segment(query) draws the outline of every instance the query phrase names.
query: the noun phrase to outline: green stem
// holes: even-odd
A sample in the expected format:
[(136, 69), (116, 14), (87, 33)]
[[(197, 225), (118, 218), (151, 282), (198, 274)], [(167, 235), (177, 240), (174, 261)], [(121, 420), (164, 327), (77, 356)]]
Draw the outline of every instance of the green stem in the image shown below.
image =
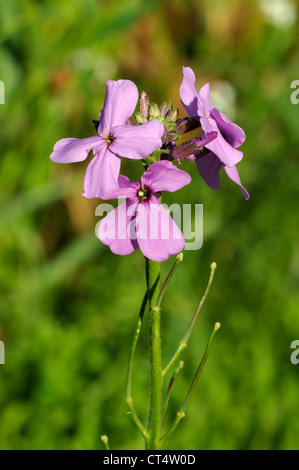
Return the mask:
[(215, 271), (217, 266), (215, 262), (212, 262), (210, 268), (210, 274), (207, 286), (195, 312), (188, 329), (183, 338), (179, 343), (179, 345), (176, 351), (173, 356), (169, 362), (162, 371), (162, 376), (164, 377), (168, 370), (174, 363), (181, 353), (186, 347), (194, 326), (204, 304), (210, 290), (211, 286), (213, 282)]
[(146, 438), (149, 436), (146, 429), (140, 420), (135, 409), (133, 400), (132, 395), (132, 384), (133, 364), (136, 348), (140, 333), (142, 321), (143, 319), (144, 313), (148, 298), (148, 292), (146, 291), (140, 310), (137, 325), (134, 336), (130, 352), (128, 364), (126, 386), (126, 396), (125, 401), (129, 409), (133, 419), (135, 423), (142, 435)]
[(165, 419), (169, 403), (170, 397), (171, 392), (175, 381), (182, 369), (184, 365), (184, 361), (180, 361), (179, 364), (173, 374), (169, 383), (169, 386), (168, 386), (166, 399), (162, 415), (162, 419), (161, 424), (163, 426)]
[(161, 446), (167, 438), (171, 435), (176, 428), (179, 423), (185, 416), (185, 412), (198, 381), (210, 352), (210, 351), (214, 336), (220, 327), (220, 322), (216, 322), (213, 330), (208, 341), (204, 355), (199, 365), (194, 377), (191, 385), (181, 406), (172, 425), (167, 433), (163, 437), (160, 442)]
[(143, 299), (138, 318), (137, 326), (135, 332), (130, 352), (128, 364), (126, 384), (126, 397), (131, 397), (132, 395), (132, 380), (133, 368), (133, 364), (136, 348), (140, 333), (141, 327), (142, 322), (148, 298), (148, 295), (147, 290), (146, 292)]
[(183, 259), (183, 253), (181, 253), (177, 255), (176, 260), (173, 266), (163, 284), (160, 290), (155, 304), (156, 306), (160, 306), (165, 292), (168, 285), (178, 265)]
[(148, 436), (146, 440), (146, 449), (154, 450), (159, 448), (158, 445), (160, 439), (162, 404), (162, 386), (163, 388), (162, 371), (161, 344), (160, 323), (160, 308), (155, 305), (159, 293), (160, 273), (160, 263), (152, 261), (146, 258), (146, 276), (148, 297), (150, 313), (149, 318), (150, 359), (150, 408), (149, 413)]

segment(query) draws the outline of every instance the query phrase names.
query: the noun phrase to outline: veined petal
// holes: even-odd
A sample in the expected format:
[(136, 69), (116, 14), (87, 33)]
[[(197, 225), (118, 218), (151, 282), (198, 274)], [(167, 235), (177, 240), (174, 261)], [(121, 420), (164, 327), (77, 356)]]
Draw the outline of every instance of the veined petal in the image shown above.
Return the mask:
[(58, 163), (67, 163), (78, 162), (82, 161), (86, 159), (90, 150), (102, 144), (103, 140), (100, 136), (96, 135), (91, 137), (82, 139), (72, 138), (65, 138), (60, 140), (56, 143), (54, 147), (53, 152), (50, 156), (51, 160)]
[(126, 201), (107, 214), (107, 216), (102, 219), (99, 225), (98, 234), (98, 238), (105, 244), (109, 246), (112, 252), (118, 255), (127, 255), (135, 251), (138, 246), (136, 238), (130, 236), (129, 225), (134, 217), (128, 215), (128, 202)]
[(136, 203), (140, 202), (137, 196), (137, 191), (140, 186), (140, 182), (131, 182), (127, 177), (123, 175), (119, 175), (118, 180), (118, 182), (119, 188), (112, 192), (103, 196), (102, 197), (103, 200), (106, 200), (122, 198), (127, 198), (131, 200), (131, 201), (135, 200)]
[(246, 138), (245, 133), (242, 128), (228, 119), (227, 116), (222, 113), (214, 107), (211, 111), (211, 117), (216, 121), (222, 132), (225, 138), (229, 144), (236, 148), (242, 145)]
[(236, 166), (232, 167), (228, 167), (224, 166), (224, 168), (226, 172), (230, 179), (240, 186), (241, 189), (244, 196), (246, 200), (248, 200), (250, 196), (246, 189), (242, 186), (239, 174), (237, 169)]
[(100, 122), (98, 132), (101, 135), (106, 136), (114, 126), (124, 125), (128, 119), (134, 112), (138, 99), (138, 90), (135, 84), (129, 80), (122, 80), (114, 81), (108, 80), (106, 83), (107, 90), (103, 109), (100, 115)]
[(112, 129), (113, 141), (108, 148), (117, 155), (132, 159), (140, 159), (148, 157), (152, 152), (162, 146), (162, 142), (161, 138), (164, 132), (164, 126), (160, 121), (153, 119), (146, 123), (136, 126), (117, 126)]
[[(210, 83), (206, 83), (200, 90), (199, 93), (199, 97), (201, 106), (205, 116), (209, 116), (212, 109), (212, 105), (210, 101)], [(198, 109), (200, 117), (204, 114), (200, 114), (201, 110), (200, 106)]]
[(161, 262), (167, 259), (171, 255), (179, 253), (183, 250), (185, 243), (185, 238), (165, 208), (156, 200), (156, 202), (147, 202), (144, 204), (139, 204), (136, 219), (137, 229), (137, 238), (139, 246), (144, 256), (154, 261)]
[(146, 186), (150, 188), (153, 193), (162, 191), (166, 191), (173, 192), (183, 187), (191, 182), (191, 178), (189, 174), (184, 171), (179, 169), (171, 162), (166, 160), (163, 160), (152, 164), (141, 177), (141, 182)]
[(211, 189), (218, 190), (220, 186), (219, 172), (223, 165), (217, 156), (214, 153), (210, 152), (208, 154), (198, 159), (196, 162), (197, 167), (200, 174), (206, 183)]
[(110, 152), (108, 148), (103, 148), (91, 161), (87, 167), (84, 179), (84, 191), (83, 196), (87, 198), (93, 198), (95, 197), (100, 198), (109, 193), (110, 193), (118, 188), (118, 179), (121, 161), (119, 157)]
[[(231, 146), (223, 137), (219, 131), (218, 133), (218, 137), (205, 146), (207, 148), (211, 151), (216, 154), (223, 164), (229, 167), (233, 166), (242, 160), (243, 157), (243, 153)], [(211, 118), (201, 117), (200, 120), (202, 128), (205, 133), (217, 130), (218, 129), (217, 124), (215, 120)]]
[(204, 114), (199, 98), (198, 94), (195, 87), (195, 75), (193, 71), (190, 67), (183, 67), (183, 79), (182, 83), (180, 87), (180, 95), (182, 103), (186, 111), (191, 118), (198, 115), (202, 116)]

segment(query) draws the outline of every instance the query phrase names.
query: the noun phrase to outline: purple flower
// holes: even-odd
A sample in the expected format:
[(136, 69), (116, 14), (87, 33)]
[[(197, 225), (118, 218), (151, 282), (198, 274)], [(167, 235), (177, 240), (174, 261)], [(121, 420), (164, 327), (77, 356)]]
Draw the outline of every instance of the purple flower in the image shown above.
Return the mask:
[(236, 166), (243, 157), (243, 153), (236, 149), (244, 143), (246, 137), (244, 132), (241, 128), (231, 121), (217, 109), (213, 107), (210, 101), (210, 87), (209, 83), (203, 86), (197, 94), (195, 87), (195, 75), (191, 68), (187, 68), (183, 67), (183, 80), (180, 89), (180, 94), (183, 105), (190, 117), (199, 116), (203, 132), (206, 134), (215, 131), (219, 132), (217, 138), (213, 140), (204, 147), (210, 151), (196, 161), (199, 172), (205, 181), (211, 188), (216, 190), (220, 188), (219, 171), (223, 166), (229, 178), (239, 185), (245, 198), (248, 199), (249, 195), (245, 188), (242, 186)]
[(164, 160), (154, 163), (147, 169), (138, 182), (131, 182), (127, 177), (120, 175), (118, 181), (120, 188), (105, 196), (105, 200), (125, 197), (126, 201), (110, 212), (100, 223), (98, 231), (98, 237), (104, 244), (108, 245), (113, 253), (120, 255), (126, 255), (132, 253), (139, 246), (144, 256), (154, 261), (160, 262), (166, 260), (170, 255), (178, 253), (184, 248), (185, 238), (167, 211), (158, 199), (161, 195), (161, 191), (175, 191), (190, 183), (191, 177), (185, 172), (180, 170), (169, 161)]
[(94, 157), (87, 167), (84, 179), (84, 191), (83, 195), (87, 198), (100, 197), (118, 188), (118, 178), (120, 170), (121, 156), (131, 159), (142, 159), (147, 157), (155, 150), (161, 147), (162, 143), (161, 137), (164, 132), (164, 126), (158, 120), (154, 119), (144, 124), (137, 126), (126, 125), (127, 121), (134, 111), (138, 100), (138, 91), (136, 85), (128, 80), (106, 81), (107, 89), (104, 106), (100, 114), (100, 121), (98, 129), (98, 135), (84, 139), (66, 138), (59, 141), (55, 144), (53, 152), (49, 158), (58, 163), (67, 163), (83, 161), (87, 158), (89, 152), (93, 149)]

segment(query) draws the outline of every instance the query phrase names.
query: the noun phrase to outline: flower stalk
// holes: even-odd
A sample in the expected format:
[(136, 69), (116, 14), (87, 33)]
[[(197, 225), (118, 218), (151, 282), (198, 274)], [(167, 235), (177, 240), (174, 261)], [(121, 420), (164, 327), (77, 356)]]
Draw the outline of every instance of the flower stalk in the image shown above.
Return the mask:
[(188, 341), (190, 337), (195, 324), (203, 306), (208, 295), (214, 278), (215, 271), (217, 267), (216, 263), (214, 261), (210, 266), (210, 274), (208, 282), (206, 288), (202, 297), (199, 303), (195, 313), (192, 319), (188, 329), (183, 338), (179, 343), (179, 345), (173, 356), (169, 362), (162, 371), (163, 378), (171, 366), (175, 363), (181, 353), (187, 346)]
[(160, 434), (162, 407), (162, 386), (163, 388), (162, 371), (161, 342), (160, 323), (160, 307), (155, 306), (156, 300), (159, 292), (160, 276), (160, 263), (152, 261), (146, 258), (146, 274), (147, 288), (149, 307), (149, 327), (150, 349), (150, 404), (148, 430), (148, 438), (146, 438), (146, 449), (154, 450), (158, 448), (158, 443), (160, 439)]
[(171, 435), (178, 425), (181, 420), (185, 417), (185, 412), (196, 386), (205, 364), (209, 355), (214, 337), (216, 333), (219, 329), (221, 325), (218, 321), (214, 326), (213, 330), (210, 336), (206, 347), (205, 352), (196, 372), (190, 387), (182, 404), (179, 410), (173, 423), (167, 433), (161, 438), (159, 445), (162, 446), (166, 439)]
[(126, 384), (126, 396), (125, 401), (128, 407), (134, 421), (137, 427), (145, 439), (149, 436), (146, 429), (140, 420), (136, 411), (135, 408), (132, 395), (132, 385), (133, 365), (137, 343), (139, 338), (143, 318), (148, 298), (148, 292), (146, 291), (139, 313), (137, 325), (134, 336), (130, 351), (128, 364)]

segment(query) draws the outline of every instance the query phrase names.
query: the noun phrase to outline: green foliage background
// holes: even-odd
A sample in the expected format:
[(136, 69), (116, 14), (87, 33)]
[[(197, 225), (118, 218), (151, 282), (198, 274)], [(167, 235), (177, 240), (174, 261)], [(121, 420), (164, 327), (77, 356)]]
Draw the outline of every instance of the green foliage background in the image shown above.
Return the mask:
[[(214, 322), (220, 321), (222, 326), (185, 418), (167, 445), (167, 449), (299, 449), (299, 367), (290, 362), (290, 343), (299, 337), (299, 261), (298, 228), (299, 166), (298, 106), (290, 104), (291, 82), (299, 78), (298, 21), (285, 29), (271, 24), (255, 1), (237, 0), (214, 1), (100, 0), (12, 0), (0, 3), (0, 78), (6, 85), (6, 103), (0, 106), (1, 137), (0, 174), (0, 338), (6, 345), (6, 365), (0, 365), (0, 449), (101, 449), (100, 434), (108, 434), (113, 449), (139, 449), (143, 445), (124, 404), (124, 387), (128, 352), (144, 287), (143, 257), (139, 251), (128, 257), (116, 257), (95, 238), (94, 229), (98, 219), (93, 212), (100, 201), (82, 198), (82, 180), (86, 164), (58, 165), (49, 160), (54, 143), (64, 137), (87, 137), (93, 134), (92, 119), (96, 119), (103, 104), (106, 79), (129, 78), (159, 103), (171, 99), (184, 115), (179, 99), (182, 66), (190, 66), (195, 70), (198, 88), (210, 80), (212, 89), (224, 81), (230, 83), (236, 92), (235, 121), (245, 129), (244, 159), (239, 167), (242, 180), (252, 197), (246, 202), (237, 186), (222, 175), (221, 189), (215, 192), (206, 187), (192, 164), (181, 166), (192, 174), (192, 184), (173, 195), (168, 194), (164, 202), (204, 203), (204, 245), (199, 251), (187, 251), (165, 297), (162, 322), (164, 361), (171, 354), (187, 327), (208, 278), (210, 262), (217, 261), (218, 269), (212, 290), (183, 358), (185, 365), (173, 392), (168, 421), (172, 420), (192, 379)], [(145, 326), (138, 349), (133, 390), (139, 413), (146, 422), (148, 397), (148, 340)], [(123, 161), (123, 171), (131, 176), (132, 162)], [(165, 276), (173, 259), (162, 265)]]

